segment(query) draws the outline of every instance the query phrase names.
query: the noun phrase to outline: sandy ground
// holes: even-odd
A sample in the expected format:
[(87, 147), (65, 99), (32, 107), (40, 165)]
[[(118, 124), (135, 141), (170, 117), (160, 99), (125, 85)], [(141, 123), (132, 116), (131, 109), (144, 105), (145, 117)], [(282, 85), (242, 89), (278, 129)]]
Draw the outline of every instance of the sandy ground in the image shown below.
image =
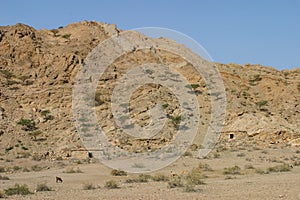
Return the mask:
[[(267, 174), (262, 174), (255, 172), (258, 168), (266, 171), (268, 167), (280, 165), (284, 162), (289, 164), (300, 160), (300, 154), (297, 148), (271, 149), (265, 150), (249, 150), (229, 151), (219, 152), (219, 156), (212, 156), (206, 159), (199, 159), (191, 157), (183, 157), (171, 165), (157, 172), (150, 173), (151, 176), (158, 173), (170, 176), (170, 170), (175, 171), (178, 175), (185, 176), (186, 171), (189, 171), (200, 163), (209, 165), (214, 171), (202, 171), (207, 177), (202, 180), (207, 184), (196, 186), (197, 192), (185, 192), (184, 187), (168, 188), (168, 182), (155, 182), (151, 180), (146, 183), (125, 183), (126, 179), (132, 178), (137, 176), (137, 174), (130, 174), (124, 177), (115, 177), (110, 174), (111, 169), (99, 163), (87, 164), (72, 164), (65, 161), (68, 165), (63, 167), (58, 167), (52, 164), (49, 169), (36, 172), (25, 172), (1, 173), (0, 175), (9, 177), (11, 180), (0, 180), (0, 191), (17, 184), (27, 184), (30, 190), (34, 191), (38, 183), (45, 183), (53, 189), (53, 191), (41, 192), (34, 192), (34, 194), (25, 196), (11, 196), (6, 198), (11, 199), (70, 199), (77, 200), (86, 199), (232, 199), (300, 199), (300, 166), (293, 166), (289, 172), (274, 172)], [(241, 168), (241, 175), (227, 175), (223, 174), (225, 168), (234, 166), (235, 164)], [(108, 189), (104, 187), (107, 180), (114, 180), (119, 184), (120, 188), (116, 189)], [(64, 173), (71, 165), (76, 169), (79, 168), (83, 173)], [(92, 190), (84, 190), (83, 186), (89, 183), (93, 184), (97, 188)], [(55, 176), (63, 177), (64, 183), (55, 183)], [(252, 165), (255, 169), (245, 169), (245, 165)]]

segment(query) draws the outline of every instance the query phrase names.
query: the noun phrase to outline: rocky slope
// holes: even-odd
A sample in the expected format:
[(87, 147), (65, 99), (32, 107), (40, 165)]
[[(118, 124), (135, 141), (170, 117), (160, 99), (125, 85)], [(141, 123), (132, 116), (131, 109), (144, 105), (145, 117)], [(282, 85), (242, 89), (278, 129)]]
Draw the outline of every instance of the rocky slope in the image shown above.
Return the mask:
[[(84, 21), (51, 30), (36, 30), (24, 24), (18, 24), (11, 26), (0, 27), (0, 157), (5, 158), (35, 157), (42, 158), (51, 157), (55, 158), (71, 156), (71, 150), (82, 149), (82, 144), (75, 128), (72, 110), (72, 91), (76, 75), (89, 52), (101, 42), (115, 34), (121, 32), (113, 25)], [(279, 71), (270, 67), (265, 67), (258, 65), (245, 65), (212, 63), (218, 67), (226, 88), (227, 107), (226, 120), (220, 140), (220, 145), (227, 146), (260, 145), (272, 145), (279, 144), (300, 145), (300, 69)], [(158, 63), (162, 60), (169, 65), (173, 64), (177, 66), (176, 70), (184, 75), (190, 83), (196, 85), (195, 89), (202, 111), (199, 133), (194, 141), (196, 149), (200, 144), (202, 135), (207, 129), (210, 116), (210, 95), (202, 78), (196, 73), (192, 66), (181, 58), (164, 51), (138, 50), (117, 60), (107, 70), (105, 76), (99, 83), (95, 98), (97, 114), (101, 124), (112, 144), (131, 151), (142, 151), (159, 148), (173, 138), (176, 128), (176, 124), (170, 122), (164, 129), (161, 138), (150, 142), (123, 136), (118, 127), (116, 127), (109, 109), (111, 90), (115, 85), (116, 79), (128, 70), (132, 64)], [(146, 112), (157, 103), (163, 104), (167, 107), (166, 112), (173, 117), (178, 115), (178, 103), (174, 97), (166, 88), (153, 85), (147, 85), (135, 92), (131, 100), (132, 108), (132, 115), (136, 122), (142, 126), (149, 123), (150, 116)]]

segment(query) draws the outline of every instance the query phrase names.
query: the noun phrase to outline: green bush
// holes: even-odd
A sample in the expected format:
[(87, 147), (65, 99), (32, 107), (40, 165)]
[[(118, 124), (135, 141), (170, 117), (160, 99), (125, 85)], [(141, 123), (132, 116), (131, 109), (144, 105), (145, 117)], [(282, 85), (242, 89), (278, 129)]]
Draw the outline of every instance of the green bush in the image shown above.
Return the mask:
[(46, 116), (51, 113), (50, 112), (49, 110), (42, 110), (41, 113), (42, 116)]
[(5, 195), (9, 196), (16, 195), (27, 195), (32, 194), (31, 190), (30, 192), (28, 187), (25, 183), (24, 185), (15, 184), (14, 187), (9, 188), (4, 190)]
[(31, 119), (23, 119), (23, 118), (19, 120), (18, 124), (23, 125), (29, 125), (35, 122)]
[(191, 84), (189, 85), (184, 86), (191, 89), (195, 89), (194, 90), (198, 88), (199, 87), (201, 86), (198, 84)]
[(173, 124), (177, 125), (180, 124), (180, 123), (182, 119), (181, 115), (177, 116), (174, 116), (176, 117), (170, 116), (169, 118), (172, 120)]
[(28, 131), (32, 131), (37, 129), (35, 125), (35, 122), (31, 119), (23, 119), (23, 118), (19, 120), (18, 124), (23, 126), (23, 130)]

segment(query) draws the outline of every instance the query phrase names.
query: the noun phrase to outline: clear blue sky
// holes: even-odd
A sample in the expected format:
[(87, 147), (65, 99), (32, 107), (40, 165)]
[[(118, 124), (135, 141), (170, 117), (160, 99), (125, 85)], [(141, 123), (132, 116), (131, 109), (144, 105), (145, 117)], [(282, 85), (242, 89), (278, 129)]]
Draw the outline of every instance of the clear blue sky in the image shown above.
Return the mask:
[(84, 1), (80, 0), (29, 0), (25, 1), (19, 0), (5, 0), (1, 2), (0, 13), (0, 26), (13, 25), (19, 22), (27, 24), (37, 29), (45, 28), (50, 29), (66, 25), (70, 23), (85, 20), (93, 20), (104, 22), (117, 24), (118, 27), (124, 30), (142, 27), (161, 27), (173, 29), (183, 33), (191, 37), (201, 44), (209, 53), (213, 57), (214, 61), (228, 63), (232, 62), (242, 64), (246, 63), (267, 65), (280, 69), (300, 68), (300, 0), (294, 0), (181, 0), (147, 0), (118, 0), (88, 0)]

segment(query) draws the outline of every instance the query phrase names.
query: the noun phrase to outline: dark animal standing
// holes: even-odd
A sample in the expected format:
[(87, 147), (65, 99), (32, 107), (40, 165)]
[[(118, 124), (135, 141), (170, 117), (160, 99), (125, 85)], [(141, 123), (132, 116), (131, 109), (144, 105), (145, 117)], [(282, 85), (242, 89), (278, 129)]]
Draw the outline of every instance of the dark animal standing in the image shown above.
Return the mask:
[(62, 183), (63, 182), (62, 178), (58, 177), (56, 177), (56, 183), (60, 183), (58, 182)]

